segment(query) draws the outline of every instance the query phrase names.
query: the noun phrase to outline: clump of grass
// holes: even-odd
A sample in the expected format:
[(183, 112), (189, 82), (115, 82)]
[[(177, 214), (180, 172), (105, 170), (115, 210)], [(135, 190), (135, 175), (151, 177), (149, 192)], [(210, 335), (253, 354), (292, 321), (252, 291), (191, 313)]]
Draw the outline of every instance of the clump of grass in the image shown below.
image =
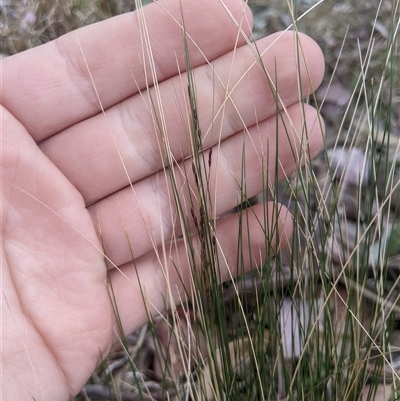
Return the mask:
[[(389, 278), (393, 268), (388, 262), (387, 240), (392, 236), (392, 227), (399, 201), (392, 195), (399, 184), (398, 170), (398, 137), (393, 132), (393, 95), (397, 74), (394, 52), (398, 23), (392, 10), (390, 27), (376, 52), (370, 37), (358, 47), (358, 61), (351, 58), (358, 67), (358, 77), (353, 64), (349, 82), (353, 82), (351, 99), (344, 109), (336, 139), (329, 138), (326, 151), (315, 163), (308, 163), (284, 183), (274, 186), (275, 190), (263, 198), (278, 198), (280, 190), (293, 213), (296, 227), (290, 248), (258, 268), (252, 275), (243, 276), (220, 287), (214, 277), (204, 281), (204, 274), (218, 270), (213, 243), (214, 234), (212, 218), (207, 214), (213, 202), (207, 192), (208, 184), (203, 167), (208, 163), (201, 152), (194, 171), (197, 189), (200, 193), (200, 222), (197, 227), (202, 238), (202, 270), (193, 262), (194, 285), (205, 296), (192, 298), (201, 328), (198, 335), (213, 334), (207, 337), (207, 354), (198, 356), (205, 366), (197, 366), (196, 379), (189, 376), (197, 385), (191, 394), (192, 399), (308, 399), (373, 399), (384, 384), (393, 383), (390, 389), (384, 388), (395, 397), (398, 377), (393, 359), (397, 355), (394, 311), (399, 299), (388, 301), (388, 292), (398, 294), (396, 282)], [(193, 142), (198, 138), (194, 86), (190, 86), (192, 129)], [(244, 195), (240, 202), (239, 217), (252, 211), (243, 207), (247, 201)], [(341, 60), (339, 56), (332, 73), (339, 73)], [(379, 11), (370, 28), (376, 31)], [(393, 138), (397, 138), (397, 147), (392, 148)], [(210, 300), (217, 309), (210, 310)], [(244, 179), (240, 184), (245, 195)], [(228, 321), (227, 316), (235, 316), (235, 320)], [(226, 303), (227, 292), (232, 298)], [(266, 248), (270, 246), (266, 234)]]
[[(386, 155), (390, 153), (387, 140), (392, 137), (392, 104), (384, 95), (384, 86), (393, 87), (396, 65), (392, 64), (396, 25), (392, 25), (386, 44), (386, 59), (383, 70), (374, 70), (374, 80), (367, 79), (372, 65), (368, 61), (375, 56), (370, 40), (365, 53), (360, 48), (358, 76), (352, 90), (352, 102), (343, 113), (341, 126), (344, 134), (328, 142), (329, 146), (316, 163), (305, 159), (306, 165), (284, 183), (274, 183), (272, 192), (266, 176), (264, 199), (283, 198), (293, 212), (296, 227), (290, 248), (268, 260), (250, 275), (243, 275), (220, 286), (213, 208), (213, 198), (210, 192), (209, 171), (212, 155), (202, 150), (196, 101), (196, 87), (191, 79), (190, 54), (187, 63), (189, 78), (188, 111), (191, 123), (190, 130), (194, 157), (192, 170), (184, 172), (195, 176), (194, 196), (188, 205), (182, 205), (178, 190), (174, 192), (184, 237), (188, 243), (188, 257), (192, 267), (193, 287), (187, 289), (191, 304), (185, 307), (184, 315), (191, 326), (183, 336), (179, 319), (171, 325), (171, 337), (181, 340), (180, 357), (184, 361), (186, 375), (177, 378), (167, 357), (164, 361), (168, 374), (190, 385), (177, 398), (206, 399), (327, 399), (331, 400), (358, 399), (365, 393), (364, 399), (373, 399), (382, 382), (391, 381), (396, 389), (397, 375), (393, 363), (394, 309), (398, 298), (387, 307), (387, 293), (397, 285), (387, 278), (390, 271), (386, 243), (391, 234), (391, 223), (397, 210), (397, 201), (392, 202), (393, 190), (396, 186), (396, 156), (392, 160), (376, 150), (387, 147)], [(245, 198), (245, 170), (240, 185), (244, 198), (238, 200), (238, 220), (245, 221), (244, 215), (251, 213), (250, 201)], [(193, 255), (191, 218), (200, 240), (200, 263)], [(196, 348), (195, 357), (188, 347), (200, 343), (199, 338), (205, 339), (205, 347)], [(385, 183), (386, 193), (379, 189), (381, 181)], [(376, 132), (383, 129), (383, 138), (378, 139)], [(272, 248), (266, 232), (266, 248)], [(378, 126), (383, 118), (386, 123), (383, 127)], [(339, 59), (333, 72), (338, 72)], [(292, 20), (296, 23), (296, 15), (292, 13)]]

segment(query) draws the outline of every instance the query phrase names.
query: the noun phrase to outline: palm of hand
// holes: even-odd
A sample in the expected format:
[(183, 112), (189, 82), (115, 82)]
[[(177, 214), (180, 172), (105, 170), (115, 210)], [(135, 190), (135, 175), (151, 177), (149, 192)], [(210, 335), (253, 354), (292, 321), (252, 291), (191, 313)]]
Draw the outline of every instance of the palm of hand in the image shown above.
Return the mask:
[[(112, 314), (106, 288), (106, 269), (100, 243), (96, 235), (91, 218), (80, 194), (62, 174), (41, 152), (23, 126), (5, 111), (2, 122), (7, 129), (7, 139), (4, 143), (2, 155), (3, 179), (3, 250), (5, 258), (2, 268), (4, 302), (8, 305), (3, 309), (2, 324), (6, 329), (3, 333), (3, 343), (8, 345), (3, 350), (2, 359), (4, 383), (15, 381), (14, 388), (36, 388), (38, 383), (47, 399), (66, 399), (83, 385), (82, 379), (88, 376), (101, 355), (106, 355), (111, 342)], [(15, 395), (12, 399), (25, 399)], [(34, 366), (34, 377), (30, 372)]]
[[(171, 239), (171, 206), (159, 174), (163, 167), (150, 116), (147, 120), (148, 108), (136, 87), (145, 92), (139, 23), (129, 14), (80, 32), (79, 46), (75, 34), (67, 35), (56, 42), (17, 56), (4, 60), (2, 164), (3, 303), (2, 308), (3, 342), (3, 399), (67, 399), (82, 387), (100, 358), (106, 354), (118, 336), (107, 287), (107, 269), (103, 249), (112, 262), (110, 274), (124, 333), (130, 333), (146, 321), (146, 312), (139, 287), (137, 275), (155, 311), (164, 307), (165, 279), (154, 248)], [(201, 53), (194, 45), (190, 50), (196, 78), (202, 82), (198, 103), (200, 118), (205, 133), (210, 125), (221, 123), (217, 138), (205, 137), (204, 146), (216, 145), (212, 168), (219, 183), (216, 193), (219, 214), (234, 206), (241, 193), (236, 184), (240, 181), (241, 159), (237, 157), (238, 149), (246, 149), (246, 188), (250, 197), (262, 190), (260, 155), (266, 156), (272, 178), (278, 157), (282, 167), (281, 177), (296, 167), (292, 152), (301, 138), (290, 138), (283, 133), (279, 147), (275, 147), (276, 131), (290, 125), (300, 133), (304, 124), (308, 124), (310, 153), (315, 155), (321, 144), (321, 126), (315, 123), (315, 110), (299, 107), (296, 52), (292, 35), (284, 35), (277, 46), (272, 46), (277, 36), (260, 42), (260, 50), (270, 49), (264, 61), (273, 78), (279, 73), (277, 87), (286, 110), (276, 123), (276, 100), (261, 68), (248, 68), (254, 61), (253, 51), (244, 47), (228, 54), (237, 43), (237, 26), (230, 21), (233, 14), (239, 22), (251, 18), (242, 1), (226, 1), (232, 13), (228, 15), (219, 1), (203, 3), (192, 0), (192, 13), (184, 18), (191, 38), (204, 46)], [(190, 149), (182, 116), (185, 105), (176, 101), (178, 89), (182, 87), (180, 72), (186, 67), (182, 53), (182, 33), (175, 20), (181, 20), (180, 2), (160, 1), (168, 9), (169, 14), (156, 4), (146, 7), (148, 21), (156, 20), (158, 24), (148, 25), (153, 44), (165, 43), (164, 37), (170, 38), (166, 47), (153, 49), (160, 86), (165, 108), (171, 151), (180, 164), (189, 163)], [(304, 97), (319, 85), (323, 71), (323, 60), (317, 45), (303, 37), (302, 49), (305, 60), (313, 60), (313, 71), (300, 67)], [(263, 256), (265, 238), (256, 216), (264, 208), (256, 209), (243, 226), (251, 230), (251, 243), (244, 246), (243, 261), (250, 266), (251, 254)], [(219, 222), (217, 233), (221, 254), (237, 254), (237, 217)], [(205, 113), (215, 101), (215, 111), (220, 109), (231, 80), (240, 82), (226, 105), (227, 121)], [(178, 246), (168, 257), (179, 261), (183, 277), (189, 273), (184, 261), (185, 249)], [(170, 288), (179, 287), (180, 279), (170, 274)], [(106, 110), (107, 122), (99, 111), (97, 94)], [(281, 221), (281, 231), (290, 232), (290, 221)], [(197, 15), (207, 12), (208, 27)], [(204, 57), (213, 61), (212, 67), (205, 65)], [(118, 135), (110, 132), (110, 127), (117, 127)], [(97, 93), (91, 89), (93, 77)], [(208, 79), (214, 73), (219, 79)], [(248, 25), (243, 32), (251, 32)], [(228, 269), (221, 274), (228, 277)], [(92, 75), (88, 75), (86, 62)]]

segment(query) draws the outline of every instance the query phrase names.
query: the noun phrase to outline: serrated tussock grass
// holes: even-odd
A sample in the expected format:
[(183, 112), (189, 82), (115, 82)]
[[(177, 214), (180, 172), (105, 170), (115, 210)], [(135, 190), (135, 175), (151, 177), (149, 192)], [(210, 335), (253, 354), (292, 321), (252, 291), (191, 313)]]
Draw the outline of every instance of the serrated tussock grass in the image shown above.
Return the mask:
[[(180, 112), (188, 118), (188, 137), (192, 156), (180, 169), (171, 151), (163, 117), (163, 106), (156, 89), (148, 100), (159, 142), (160, 155), (166, 162), (164, 173), (178, 229), (170, 247), (177, 241), (185, 244), (187, 263), (190, 267), (190, 281), (183, 277), (179, 307), (174, 306), (174, 288), (164, 301), (167, 313), (158, 318), (149, 313), (149, 329), (154, 337), (156, 359), (160, 361), (160, 374), (169, 386), (162, 398), (208, 400), (264, 399), (351, 400), (396, 399), (398, 378), (397, 367), (398, 344), (396, 326), (398, 319), (398, 248), (395, 244), (399, 228), (399, 145), (390, 98), (384, 97), (388, 92), (393, 97), (398, 81), (398, 4), (394, 4), (386, 42), (386, 56), (379, 80), (369, 78), (369, 67), (376, 55), (372, 36), (365, 53), (359, 55), (358, 73), (349, 102), (342, 110), (339, 132), (327, 138), (324, 152), (313, 162), (307, 150), (309, 127), (304, 124), (302, 131), (296, 133), (300, 139), (301, 157), (296, 146), (291, 149), (298, 164), (296, 173), (279, 182), (277, 173), (270, 177), (265, 160), (261, 160), (263, 193), (249, 200), (246, 195), (245, 147), (237, 150), (243, 166), (237, 183), (240, 195), (234, 213), (239, 223), (238, 248), (234, 263), (221, 259), (216, 224), (223, 218), (216, 213), (215, 159), (221, 156), (212, 147), (204, 149), (197, 102), (197, 82), (191, 66), (188, 38), (183, 19), (182, 42), (186, 59), (186, 76), (182, 75), (182, 87), (186, 89), (185, 109)], [(259, 255), (249, 258), (255, 262), (250, 274), (244, 270), (243, 254), (252, 250), (243, 249), (243, 236), (250, 235), (246, 223), (255, 203), (274, 202), (274, 220), (265, 208), (260, 227), (270, 227), (265, 233), (266, 260), (260, 261)], [(273, 254), (271, 238), (279, 234), (276, 224), (280, 209), (279, 201), (286, 205), (293, 215), (294, 232), (286, 247)], [(277, 125), (285, 111), (280, 103), (279, 90), (264, 68), (265, 76), (276, 99)], [(325, 103), (312, 96), (305, 100), (299, 85), (299, 99), (315, 104), (323, 116)], [(295, 34), (298, 20), (296, 4), (288, 4)], [(230, 279), (222, 284), (221, 271), (230, 265), (235, 266)], [(249, 42), (258, 63), (263, 62), (256, 45)], [(160, 340), (160, 323), (167, 330), (167, 340)], [(380, 10), (378, 5), (371, 30), (376, 28)], [(144, 41), (145, 51), (151, 54), (151, 43)], [(336, 70), (327, 80), (328, 92)], [(146, 21), (142, 20), (143, 36), (146, 39)], [(157, 250), (163, 260), (168, 249)], [(218, 132), (219, 126), (210, 126), (208, 132)], [(299, 45), (297, 55), (299, 66), (302, 55)], [(275, 172), (279, 171), (280, 160), (276, 159)], [(180, 274), (180, 265), (174, 265), (175, 273)], [(165, 275), (167, 280), (170, 266), (166, 264)], [(289, 141), (293, 132), (287, 127)], [(222, 106), (216, 113), (225, 113)], [(228, 89), (225, 102), (230, 101)], [(274, 141), (278, 148), (280, 138)]]
[[(182, 276), (180, 289), (169, 288), (165, 296), (165, 312), (155, 313), (143, 292), (143, 303), (148, 306), (148, 324), (134, 335), (134, 352), (122, 330), (115, 301), (115, 312), (121, 331), (120, 360), (102, 357), (96, 376), (111, 386), (106, 399), (243, 400), (399, 400), (399, 327), (400, 211), (399, 0), (363, 2), (323, 0), (319, 2), (301, 1), (249, 0), (250, 5), (265, 18), (265, 30), (275, 26), (308, 33), (321, 45), (327, 60), (327, 72), (323, 91), (304, 99), (299, 81), (298, 99), (315, 106), (326, 123), (325, 149), (312, 161), (308, 149), (308, 133), (311, 128), (305, 122), (301, 131), (294, 133), (290, 125), (286, 125), (286, 139), (290, 142), (295, 133), (300, 145), (291, 147), (297, 166), (295, 174), (278, 181), (281, 160), (276, 159), (272, 177), (267, 162), (260, 154), (263, 193), (251, 198), (246, 197), (246, 145), (236, 151), (242, 165), (237, 183), (238, 195), (235, 209), (221, 216), (217, 212), (216, 193), (220, 182), (216, 182), (221, 125), (234, 88), (228, 85), (222, 107), (217, 110), (213, 100), (210, 108), (213, 114), (212, 124), (204, 130), (196, 100), (200, 84), (192, 68), (185, 19), (181, 25), (186, 74), (181, 75), (182, 92), (185, 97), (181, 114), (192, 156), (179, 165), (171, 150), (162, 100), (143, 8), (145, 2), (103, 1), (83, 2), (75, 0), (49, 2), (32, 0), (25, 2), (5, 2), (0, 7), (4, 17), (2, 47), (12, 54), (52, 39), (72, 29), (136, 8), (140, 24), (144, 60), (148, 60), (153, 90), (143, 93), (157, 135), (160, 157), (164, 162), (163, 178), (168, 184), (173, 229), (172, 240), (155, 250), (167, 284), (170, 276), (183, 274), (180, 264), (190, 266), (190, 277)], [(265, 231), (266, 258), (251, 254), (249, 216), (254, 216), (253, 206), (262, 203), (265, 210), (259, 224)], [(236, 254), (224, 258), (218, 236), (218, 223), (232, 217), (239, 226)], [(291, 239), (279, 238), (278, 217), (282, 209), (280, 203), (288, 207), (295, 223)], [(285, 109), (280, 102), (279, 87), (274, 87), (279, 70), (271, 77), (264, 67), (265, 78), (276, 101), (276, 127), (285, 120)], [(169, 255), (184, 243), (185, 255), (171, 266)], [(340, 93), (332, 104), (332, 93), (337, 87), (338, 80), (350, 91), (348, 98)], [(263, 69), (262, 58), (256, 45), (250, 38), (247, 44), (253, 50), (255, 62)], [(138, 367), (144, 358), (154, 359), (149, 370), (142, 373)], [(207, 134), (217, 138), (215, 147), (203, 147)], [(248, 253), (252, 262), (252, 272), (245, 271), (245, 257)], [(122, 359), (128, 372), (121, 381), (119, 374)], [(282, 138), (277, 135), (271, 153), (276, 153)], [(297, 48), (297, 65), (301, 65), (302, 51), (300, 43)], [(218, 84), (218, 76), (210, 62), (213, 80)], [(273, 252), (275, 242), (287, 245)], [(231, 277), (227, 280), (221, 279), (227, 270)], [(240, 37), (240, 26), (246, 21), (236, 21)], [(273, 202), (272, 214), (266, 202)], [(110, 300), (115, 300), (110, 286)]]

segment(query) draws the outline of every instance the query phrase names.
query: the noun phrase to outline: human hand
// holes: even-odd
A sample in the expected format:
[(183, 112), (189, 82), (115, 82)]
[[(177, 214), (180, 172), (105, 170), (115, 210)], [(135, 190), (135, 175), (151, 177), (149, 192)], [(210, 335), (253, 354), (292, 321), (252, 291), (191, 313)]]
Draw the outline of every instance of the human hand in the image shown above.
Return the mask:
[[(106, 254), (120, 319), (125, 333), (129, 333), (148, 321), (140, 287), (144, 289), (147, 303), (154, 311), (163, 309), (167, 286), (177, 290), (172, 295), (177, 301), (181, 283), (171, 268), (167, 284), (155, 249), (173, 238), (174, 214), (163, 173), (163, 165), (146, 90), (153, 82), (148, 56), (143, 50), (137, 14), (127, 14), (77, 31), (45, 45), (3, 60), (2, 65), (2, 346), (2, 400), (65, 400), (80, 390), (101, 358), (118, 339), (118, 329), (108, 293)], [(183, 4), (185, 24), (192, 41), (189, 47), (196, 80), (199, 118), (204, 136), (212, 124), (216, 129), (204, 138), (204, 147), (214, 145), (212, 170), (215, 174), (216, 211), (218, 215), (232, 208), (240, 197), (241, 149), (246, 151), (246, 190), (249, 197), (262, 191), (261, 156), (265, 157), (270, 176), (274, 177), (277, 157), (281, 166), (279, 177), (292, 173), (298, 162), (293, 156), (293, 146), (299, 150), (300, 137), (286, 135), (284, 124), (293, 132), (301, 132), (306, 119), (310, 152), (315, 156), (321, 145), (321, 130), (316, 111), (307, 106), (300, 107), (299, 100), (317, 88), (323, 76), (323, 57), (316, 43), (302, 35), (299, 59), (293, 33), (271, 36), (258, 42), (265, 66), (276, 85), (281, 100), (286, 109), (281, 118), (276, 118), (276, 99), (249, 45), (233, 49), (246, 43), (220, 1), (186, 0)], [(189, 163), (190, 147), (187, 137), (186, 87), (183, 83), (185, 65), (182, 32), (175, 19), (181, 21), (180, 2), (161, 0), (144, 9), (171, 152), (180, 164)], [(221, 254), (236, 254), (238, 219), (233, 216), (218, 222), (217, 236)], [(252, 244), (243, 247), (245, 263), (250, 266), (250, 253), (265, 256), (263, 231), (253, 215), (248, 217)], [(246, 34), (250, 34), (251, 14), (242, 1), (226, 0), (225, 4)], [(177, 262), (188, 285), (189, 275), (183, 245), (178, 244), (167, 257)], [(280, 223), (281, 234), (290, 236), (291, 222), (283, 216)], [(222, 112), (216, 115), (226, 97), (227, 87), (231, 90), (237, 82)], [(279, 140), (278, 155), (275, 151), (277, 123)], [(254, 210), (260, 217), (264, 210), (261, 205)], [(303, 93), (299, 97), (298, 72)], [(228, 279), (228, 269), (221, 274)]]

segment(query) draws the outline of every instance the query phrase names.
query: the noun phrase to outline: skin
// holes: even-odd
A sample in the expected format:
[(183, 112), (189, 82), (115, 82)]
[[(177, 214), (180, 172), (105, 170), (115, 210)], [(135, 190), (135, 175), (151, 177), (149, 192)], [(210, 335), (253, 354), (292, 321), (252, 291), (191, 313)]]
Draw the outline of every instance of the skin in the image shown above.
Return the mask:
[[(118, 331), (108, 293), (107, 275), (103, 246), (109, 259), (110, 275), (124, 332), (129, 334), (147, 321), (138, 275), (151, 311), (163, 310), (166, 293), (178, 302), (181, 286), (171, 262), (177, 264), (185, 281), (189, 285), (189, 271), (183, 244), (178, 241), (176, 247), (167, 248), (169, 262), (161, 266), (154, 249), (179, 234), (179, 225), (175, 225), (154, 126), (148, 111), (148, 99), (138, 18), (136, 14), (126, 14), (66, 35), (53, 42), (2, 60), (2, 152), (1, 156), (2, 178), (2, 297), (1, 306), (2, 340), (1, 361), (2, 375), (2, 400), (67, 400), (81, 389), (98, 362), (118, 339)], [(257, 42), (261, 52), (269, 48), (262, 59), (276, 85), (285, 110), (276, 135), (276, 104), (264, 74), (254, 57), (226, 10), (230, 11), (247, 36), (251, 31), (251, 13), (242, 0), (209, 1), (185, 0), (183, 4), (185, 23), (192, 40), (189, 44), (192, 65), (196, 79), (199, 115), (205, 146), (214, 146), (211, 169), (212, 192), (215, 196), (215, 214), (222, 214), (234, 206), (240, 196), (235, 180), (240, 180), (242, 150), (246, 149), (246, 192), (250, 197), (262, 190), (261, 156), (265, 161), (270, 176), (274, 178), (277, 157), (280, 164), (279, 177), (292, 173), (296, 165), (289, 142), (302, 153), (296, 135), (286, 135), (283, 124), (300, 132), (305, 118), (308, 128), (308, 145), (312, 155), (316, 155), (322, 144), (322, 128), (310, 106), (299, 107), (295, 41), (292, 33), (278, 34)], [(161, 0), (144, 8), (171, 151), (182, 169), (184, 162), (190, 171), (190, 148), (187, 141), (186, 93), (185, 70), (181, 30), (171, 16), (181, 21), (179, 1)], [(315, 90), (322, 80), (324, 61), (320, 50), (312, 40), (300, 35), (302, 98)], [(263, 221), (263, 205), (258, 205), (243, 225), (250, 231), (242, 237), (246, 270), (266, 256), (264, 227), (260, 227), (257, 217)], [(231, 216), (218, 222), (217, 233), (223, 279), (229, 278), (229, 269), (223, 259), (237, 253), (238, 218)], [(215, 129), (206, 134), (228, 88), (232, 88), (245, 74), (214, 123)], [(283, 238), (290, 236), (292, 222), (282, 209), (278, 226)], [(176, 168), (177, 180), (184, 199), (193, 183), (193, 176), (186, 183)], [(146, 59), (147, 82), (154, 82)], [(131, 251), (135, 257), (138, 276), (132, 262)], [(209, 60), (215, 71), (214, 76), (204, 57)], [(98, 100), (106, 111), (104, 118)]]

